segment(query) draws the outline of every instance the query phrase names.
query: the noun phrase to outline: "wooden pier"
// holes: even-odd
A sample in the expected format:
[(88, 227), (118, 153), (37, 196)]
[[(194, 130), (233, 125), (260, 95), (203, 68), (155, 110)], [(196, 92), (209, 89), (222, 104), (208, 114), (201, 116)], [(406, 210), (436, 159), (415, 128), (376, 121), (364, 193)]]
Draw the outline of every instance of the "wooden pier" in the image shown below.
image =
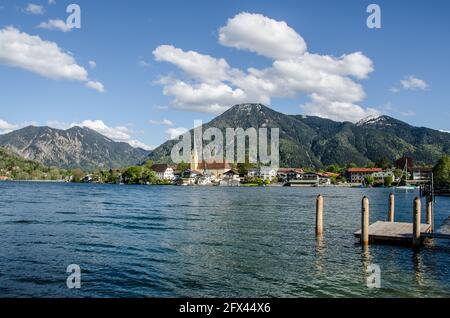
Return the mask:
[[(369, 226), (369, 243), (380, 243), (391, 244), (395, 243), (402, 244), (412, 244), (413, 234), (413, 223), (391, 222), (377, 221)], [(427, 224), (421, 224), (420, 227), (421, 236), (424, 237), (426, 233), (431, 233), (431, 225)], [(360, 238), (361, 236), (361, 230), (359, 230), (354, 233), (355, 237)]]
[[(433, 196), (428, 196), (425, 208), (425, 215), (426, 223), (422, 223), (422, 210), (421, 201), (418, 197), (414, 199), (412, 211), (412, 223), (395, 222), (395, 197), (392, 192), (389, 196), (388, 213), (388, 221), (380, 221), (370, 224), (370, 205), (369, 198), (365, 196), (362, 200), (361, 209), (361, 230), (354, 232), (354, 236), (358, 238), (361, 245), (366, 247), (371, 244), (379, 243), (381, 244), (404, 245), (412, 245), (415, 249), (420, 248), (425, 239), (450, 239), (450, 234), (434, 232), (434, 211)], [(320, 194), (316, 200), (316, 236), (319, 240), (323, 236), (324, 230), (324, 197)]]

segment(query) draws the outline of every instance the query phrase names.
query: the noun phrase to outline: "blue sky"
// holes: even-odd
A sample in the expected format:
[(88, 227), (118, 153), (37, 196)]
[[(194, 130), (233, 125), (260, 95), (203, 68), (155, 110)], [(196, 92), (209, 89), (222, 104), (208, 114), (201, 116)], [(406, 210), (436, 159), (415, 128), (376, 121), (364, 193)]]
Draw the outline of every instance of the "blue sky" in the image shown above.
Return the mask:
[[(236, 102), (264, 102), (276, 110), (290, 114), (308, 114), (325, 116), (339, 120), (355, 120), (369, 114), (387, 114), (415, 125), (450, 131), (450, 119), (448, 79), (450, 68), (449, 20), (450, 5), (449, 1), (365, 1), (359, 0), (337, 1), (270, 1), (266, 0), (224, 1), (108, 1), (104, 0), (86, 1), (40, 0), (18, 1), (0, 0), (0, 98), (0, 133), (32, 124), (67, 128), (74, 124), (82, 124), (98, 130), (114, 139), (138, 145), (157, 146), (169, 136), (192, 126), (195, 119), (207, 121)], [(49, 20), (67, 21), (66, 8), (72, 2), (81, 7), (81, 28), (63, 32), (64, 27), (54, 28)], [(371, 2), (381, 6), (382, 29), (368, 29), (366, 8)], [(26, 45), (34, 45), (37, 53), (21, 53)]]

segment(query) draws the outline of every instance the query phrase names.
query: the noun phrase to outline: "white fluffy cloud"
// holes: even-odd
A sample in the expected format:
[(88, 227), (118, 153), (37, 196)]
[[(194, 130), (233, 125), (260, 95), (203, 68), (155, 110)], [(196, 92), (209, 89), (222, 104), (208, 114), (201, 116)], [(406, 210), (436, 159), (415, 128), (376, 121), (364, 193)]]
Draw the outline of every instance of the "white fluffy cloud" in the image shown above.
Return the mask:
[(30, 14), (37, 15), (41, 15), (45, 13), (45, 10), (43, 6), (42, 5), (32, 4), (34, 3), (30, 3), (24, 8), (25, 12)]
[(322, 96), (315, 94), (311, 94), (311, 101), (301, 106), (301, 107), (305, 113), (310, 115), (319, 117), (326, 118), (338, 121), (345, 121), (356, 122), (364, 118), (371, 116), (379, 116), (380, 112), (376, 109), (368, 108), (366, 109), (358, 105), (346, 102), (340, 102), (332, 101), (328, 100)]
[(219, 42), (224, 45), (253, 52), (273, 59), (272, 65), (264, 69), (251, 68), (244, 70), (231, 67), (224, 58), (217, 58), (192, 51), (187, 51), (168, 45), (162, 45), (153, 50), (154, 60), (171, 63), (182, 71), (183, 79), (173, 75), (162, 78), (158, 83), (163, 85), (163, 94), (172, 97), (172, 107), (183, 110), (218, 114), (239, 103), (256, 102), (270, 104), (272, 98), (293, 98), (303, 95), (309, 96), (311, 101), (302, 108), (309, 114), (320, 114), (324, 117), (346, 120), (357, 121), (368, 113), (372, 113), (374, 109), (366, 109), (358, 105), (366, 96), (363, 87), (357, 80), (366, 79), (374, 69), (372, 61), (361, 52), (357, 52), (336, 57), (329, 55), (321, 55), (308, 52), (306, 44), (302, 37), (283, 21), (276, 21), (259, 14), (241, 13), (228, 20), (227, 25), (219, 29)]
[(403, 89), (410, 90), (424, 90), (428, 88), (429, 86), (425, 81), (416, 77), (411, 75), (412, 76), (409, 76), (403, 80), (400, 81), (401, 85), (402, 85)]
[[(13, 27), (7, 27), (0, 30), (0, 63), (19, 68), (38, 74), (44, 77), (56, 80), (72, 80), (84, 82), (90, 82), (86, 69), (78, 64), (70, 53), (63, 51), (56, 43), (44, 40), (37, 36), (32, 36)], [(100, 91), (101, 83), (95, 82), (91, 82), (88, 87), (93, 88)]]
[(73, 29), (67, 25), (66, 22), (60, 19), (51, 19), (46, 22), (44, 22), (40, 23), (37, 27), (43, 29), (52, 30), (56, 30), (64, 32), (69, 32)]
[(156, 61), (163, 61), (171, 63), (177, 66), (187, 74), (193, 78), (207, 82), (213, 82), (226, 80), (228, 77), (228, 72), (230, 68), (227, 62), (223, 59), (216, 59), (210, 56), (197, 53), (198, 52), (190, 51), (186, 52), (170, 45), (161, 45), (154, 50), (153, 53)]
[(0, 134), (4, 134), (9, 132), (18, 128), (18, 126), (14, 124), (12, 124), (4, 120), (0, 119)]
[(105, 92), (105, 90), (104, 86), (101, 82), (95, 81), (89, 81), (85, 84), (86, 86), (87, 87), (93, 89), (101, 93)]
[(188, 131), (189, 131), (189, 129), (181, 127), (177, 127), (179, 128), (170, 128), (166, 130), (167, 139), (170, 140), (176, 139), (178, 137), (182, 135)]
[(125, 142), (129, 144), (134, 147), (139, 147), (149, 151), (154, 148), (136, 140), (131, 137), (132, 131), (128, 128), (124, 126), (111, 127), (107, 125), (101, 120), (85, 120), (80, 123), (74, 123), (70, 126), (75, 126), (86, 127), (96, 131), (105, 136), (115, 141), (121, 142)]
[(273, 20), (260, 14), (255, 14), (243, 12), (228, 20), (227, 25), (219, 29), (219, 42), (223, 45), (253, 52), (274, 59), (284, 59), (295, 58), (303, 54), (307, 49), (306, 43), (303, 39), (295, 30), (288, 26), (286, 22)]
[(173, 105), (176, 108), (182, 110), (188, 110), (218, 114), (227, 110), (232, 105), (246, 101), (246, 94), (240, 89), (235, 89), (223, 83), (215, 84), (202, 83), (198, 84), (192, 84), (180, 80), (176, 80), (169, 83), (164, 87), (163, 93), (168, 96), (174, 96)]
[(97, 66), (96, 62), (91, 60), (91, 61), (88, 62), (91, 69), (95, 69)]

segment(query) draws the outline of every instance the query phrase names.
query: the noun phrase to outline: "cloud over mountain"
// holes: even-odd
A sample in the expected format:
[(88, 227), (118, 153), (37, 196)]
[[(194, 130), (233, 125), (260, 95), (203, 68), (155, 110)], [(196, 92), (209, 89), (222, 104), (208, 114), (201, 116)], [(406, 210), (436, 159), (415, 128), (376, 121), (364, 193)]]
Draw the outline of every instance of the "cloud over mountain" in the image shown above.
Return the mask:
[(225, 46), (248, 51), (267, 57), (272, 60), (272, 65), (263, 69), (249, 68), (245, 70), (234, 68), (223, 58), (217, 58), (194, 51), (185, 51), (172, 45), (160, 45), (153, 51), (154, 59), (159, 62), (168, 62), (177, 67), (182, 73), (163, 77), (158, 82), (163, 88), (163, 94), (172, 97), (172, 106), (177, 109), (218, 114), (228, 109), (230, 105), (249, 102), (256, 102), (270, 104), (272, 98), (293, 98), (306, 95), (311, 100), (301, 107), (309, 114), (318, 115), (332, 119), (355, 121), (378, 112), (373, 109), (365, 108), (359, 104), (366, 96), (363, 87), (357, 81), (365, 79), (374, 70), (372, 61), (361, 52), (355, 52), (337, 57), (308, 52), (306, 43), (301, 35), (283, 21), (278, 21), (262, 15), (243, 12), (228, 20), (227, 24), (219, 29), (219, 43)]

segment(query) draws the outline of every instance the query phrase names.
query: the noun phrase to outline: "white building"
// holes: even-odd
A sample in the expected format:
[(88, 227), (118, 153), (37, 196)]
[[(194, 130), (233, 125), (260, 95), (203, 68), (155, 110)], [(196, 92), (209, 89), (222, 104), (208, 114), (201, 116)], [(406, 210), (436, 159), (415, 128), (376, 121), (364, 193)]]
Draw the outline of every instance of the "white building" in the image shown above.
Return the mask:
[(174, 170), (173, 168), (166, 164), (154, 164), (151, 168), (156, 174), (159, 179), (172, 181), (173, 180), (175, 179)]
[(395, 176), (393, 172), (391, 171), (382, 171), (380, 172), (376, 172), (372, 174), (373, 177), (376, 183), (380, 183), (384, 182), (384, 180), (388, 177), (392, 177), (392, 181), (395, 181)]
[(380, 168), (351, 168), (347, 170), (347, 173), (351, 183), (362, 183), (364, 182), (366, 177), (373, 176), (374, 173), (378, 173), (384, 171)]
[(271, 167), (261, 167), (260, 169), (260, 173), (259, 177), (264, 180), (268, 180), (270, 181), (274, 180), (277, 176), (277, 169), (275, 169)]

